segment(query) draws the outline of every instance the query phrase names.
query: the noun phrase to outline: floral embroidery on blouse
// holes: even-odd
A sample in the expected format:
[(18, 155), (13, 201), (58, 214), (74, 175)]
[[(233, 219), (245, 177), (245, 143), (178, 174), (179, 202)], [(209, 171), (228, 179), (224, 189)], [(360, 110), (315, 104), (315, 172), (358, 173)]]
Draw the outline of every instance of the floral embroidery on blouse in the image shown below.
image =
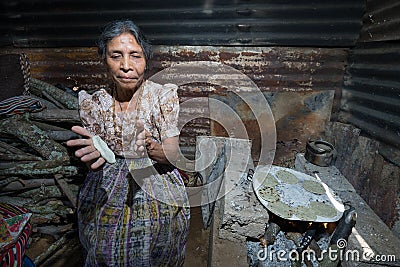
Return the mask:
[(79, 113), (83, 125), (91, 134), (98, 135), (103, 139), (114, 153), (118, 155), (127, 157), (134, 156), (133, 149), (136, 132), (135, 126), (138, 118), (144, 123), (145, 129), (150, 132), (157, 142), (160, 142), (167, 138), (179, 135), (178, 123), (179, 107), (179, 99), (177, 93), (178, 86), (171, 84), (161, 85), (147, 80), (142, 84), (136, 111), (132, 112), (115, 112), (114, 102), (109, 89), (100, 89), (91, 95), (84, 91), (79, 91)]

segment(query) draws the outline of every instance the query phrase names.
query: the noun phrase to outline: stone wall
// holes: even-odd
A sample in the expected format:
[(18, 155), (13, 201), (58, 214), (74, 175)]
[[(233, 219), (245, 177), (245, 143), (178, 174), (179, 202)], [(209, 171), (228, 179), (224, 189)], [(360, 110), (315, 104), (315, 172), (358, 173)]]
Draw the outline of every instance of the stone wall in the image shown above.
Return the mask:
[(361, 130), (351, 125), (338, 122), (334, 122), (328, 124), (325, 134), (325, 139), (333, 144), (338, 152), (338, 156), (336, 160), (335, 165), (350, 182), (355, 188), (357, 192), (368, 204), (375, 212), (394, 232), (400, 238), (400, 223), (399, 219), (400, 199), (400, 168), (383, 157), (379, 152), (382, 145), (377, 141), (361, 135)]

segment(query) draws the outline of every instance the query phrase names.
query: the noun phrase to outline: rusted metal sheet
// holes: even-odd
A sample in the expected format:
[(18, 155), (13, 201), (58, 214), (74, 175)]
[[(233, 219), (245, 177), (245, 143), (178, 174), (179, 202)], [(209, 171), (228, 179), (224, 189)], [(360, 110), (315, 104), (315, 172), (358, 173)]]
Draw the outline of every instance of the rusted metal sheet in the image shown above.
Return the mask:
[(340, 48), (333, 49), (323, 48), (274, 47), (263, 48), (261, 47), (247, 48), (241, 47), (203, 47), (186, 46), (182, 47), (157, 47), (152, 71), (158, 71), (173, 64), (191, 61), (211, 61), (223, 63), (236, 69), (249, 76), (257, 85), (263, 91), (284, 91), (329, 90), (339, 88), (341, 84), (348, 49)]
[(400, 2), (393, 0), (368, 0), (366, 4), (366, 12), (363, 18), (363, 26), (360, 35), (360, 41), (363, 42), (379, 41), (400, 40)]
[[(333, 90), (339, 93), (345, 66), (348, 49), (338, 48), (315, 48), (273, 47), (266, 48), (256, 47), (252, 48), (238, 47), (213, 47), (207, 46), (203, 47), (185, 46), (155, 46), (153, 59), (149, 71), (149, 76), (174, 64), (191, 61), (210, 61), (223, 63), (236, 69), (249, 76), (263, 92), (297, 92)], [(28, 55), (31, 65), (32, 77), (57, 85), (72, 87), (76, 86), (82, 89), (95, 89), (108, 84), (106, 70), (99, 59), (95, 48), (64, 48), (60, 49), (46, 48), (33, 48), (29, 49), (5, 49), (0, 52), (6, 54), (24, 52)], [(210, 120), (201, 118), (195, 120), (188, 122), (182, 130), (181, 143), (193, 153), (194, 144), (197, 135), (210, 135)], [(181, 86), (178, 92), (181, 102), (198, 97), (206, 97), (210, 94), (221, 93), (225, 92), (227, 88), (209, 84), (201, 84), (195, 83)], [(194, 108), (182, 111), (190, 114), (198, 114), (198, 110)], [(293, 139), (287, 143), (286, 148), (291, 144), (298, 146), (298, 142)]]
[(31, 73), (32, 77), (42, 80), (54, 85), (61, 85), (73, 87), (78, 86), (83, 88), (90, 89), (106, 84), (106, 69), (97, 56), (97, 50), (94, 48), (62, 48), (58, 49), (17, 49), (3, 50), (2, 53), (16, 53), (25, 52), (29, 59), (31, 66)]
[[(273, 47), (266, 48), (222, 47), (166, 46), (154, 46), (154, 55), (149, 72), (149, 76), (173, 64), (191, 61), (210, 61), (223, 63), (242, 72), (250, 77), (262, 91), (295, 91), (318, 90), (334, 90), (340, 88), (348, 49), (340, 48), (317, 48)], [(62, 48), (58, 49), (3, 49), (0, 54), (25, 52), (30, 59), (32, 76), (54, 84), (63, 84), (71, 86), (79, 86), (83, 88), (93, 88), (107, 84), (106, 68), (98, 58), (96, 48)], [(215, 90), (210, 88), (205, 90), (194, 90), (200, 95)]]
[[(272, 112), (275, 122), (277, 137), (277, 148), (274, 160), (274, 164), (281, 165), (289, 158), (294, 158), (294, 154), (305, 150), (306, 141), (310, 139), (321, 139), (326, 125), (329, 121), (331, 116), (331, 111), (333, 103), (334, 91), (308, 91), (292, 92), (264, 92), (264, 95), (267, 100)], [(261, 139), (260, 128), (258, 124), (263, 122), (254, 117), (252, 110), (244, 103), (242, 99), (232, 92), (224, 92), (226, 93), (213, 94), (212, 97), (227, 104), (238, 114), (245, 126), (250, 140), (252, 140), (252, 158), (256, 162), (259, 157), (261, 149)], [(211, 134), (217, 136), (227, 136), (224, 128), (217, 123), (211, 121)], [(226, 113), (225, 117), (231, 116)]]
[(346, 47), (353, 46), (358, 38), (365, 0), (339, 0), (333, 1), (297, 0), (239, 0), (235, 1), (227, 0), (209, 1), (211, 0), (133, 1), (117, 0), (111, 1), (77, 0), (59, 0), (55, 1), (43, 0), (15, 0), (1, 2), (3, 22), (0, 26), (0, 45), (12, 45), (18, 47), (50, 47), (93, 46), (102, 26), (109, 21), (120, 18), (133, 18), (147, 35), (153, 44), (166, 45), (240, 45), (261, 46), (266, 45), (332, 47)]
[(365, 43), (361, 44), (351, 52), (349, 59), (349, 66), (346, 72), (344, 87), (342, 95), (340, 121), (352, 123), (375, 138), (400, 149), (400, 84), (399, 80), (400, 74), (400, 68), (397, 66), (400, 59), (400, 43), (387, 42), (377, 42), (373, 43)]

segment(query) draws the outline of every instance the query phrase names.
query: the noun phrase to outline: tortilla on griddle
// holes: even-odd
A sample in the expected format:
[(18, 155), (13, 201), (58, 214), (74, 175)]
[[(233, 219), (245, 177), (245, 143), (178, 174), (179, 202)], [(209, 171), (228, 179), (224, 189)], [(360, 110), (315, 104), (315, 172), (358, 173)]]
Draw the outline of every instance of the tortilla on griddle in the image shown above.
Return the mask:
[(274, 187), (279, 184), (279, 183), (275, 177), (269, 173), (265, 179), (263, 181), (262, 185), (268, 187)]
[(317, 181), (308, 180), (304, 180), (302, 184), (302, 187), (306, 190), (312, 193), (320, 195), (325, 194), (325, 189), (321, 183)]
[(300, 206), (298, 206), (293, 208), (294, 212), (294, 215), (301, 220), (306, 221), (312, 221), (316, 220), (317, 216), (317, 215), (313, 209), (310, 209), (310, 207)]
[(275, 214), (285, 219), (291, 218), (293, 213), (293, 212), (290, 206), (286, 204), (281, 201), (276, 201), (278, 202), (269, 203), (269, 209)]
[(266, 201), (270, 203), (273, 202), (279, 201), (280, 197), (279, 195), (274, 188), (270, 187), (262, 187), (262, 188), (258, 190), (259, 195)]
[(337, 215), (337, 210), (332, 206), (328, 204), (320, 202), (314, 201), (313, 200), (310, 204), (310, 209), (313, 209), (318, 216), (329, 218), (334, 217)]
[(285, 183), (292, 184), (297, 184), (299, 181), (299, 179), (293, 174), (285, 170), (281, 170), (277, 172), (276, 175), (279, 180)]

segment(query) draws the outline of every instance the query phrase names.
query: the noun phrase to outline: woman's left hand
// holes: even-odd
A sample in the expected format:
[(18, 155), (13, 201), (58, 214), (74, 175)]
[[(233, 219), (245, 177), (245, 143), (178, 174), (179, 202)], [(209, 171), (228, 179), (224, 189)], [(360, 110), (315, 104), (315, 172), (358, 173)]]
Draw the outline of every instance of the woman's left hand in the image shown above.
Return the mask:
[(151, 151), (155, 150), (155, 149), (158, 144), (159, 143), (154, 142), (152, 139), (152, 135), (147, 131), (145, 131), (145, 147), (147, 151), (151, 153)]
[(160, 163), (167, 164), (171, 163), (173, 164), (176, 160), (178, 156), (178, 147), (179, 137), (174, 137), (166, 138), (161, 144), (155, 141), (150, 133), (146, 131), (145, 133), (146, 137), (145, 141), (146, 143), (146, 148), (148, 156), (152, 159)]
[(142, 123), (139, 119), (136, 124), (137, 131), (138, 135), (137, 133), (134, 149), (135, 151), (138, 156), (141, 157), (145, 156), (146, 148), (146, 133), (147, 131), (145, 130), (143, 122)]

